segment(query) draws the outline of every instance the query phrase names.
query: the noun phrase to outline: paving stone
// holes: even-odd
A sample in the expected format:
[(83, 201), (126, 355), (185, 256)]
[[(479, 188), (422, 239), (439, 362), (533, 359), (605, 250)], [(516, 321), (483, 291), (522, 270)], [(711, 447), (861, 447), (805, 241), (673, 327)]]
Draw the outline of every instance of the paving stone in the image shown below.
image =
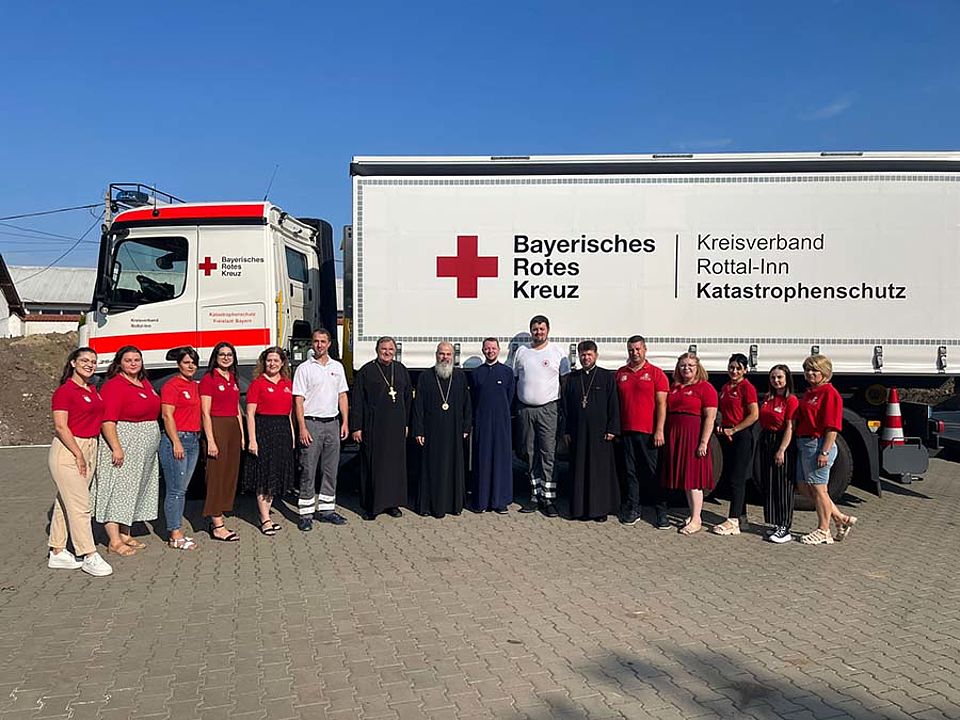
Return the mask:
[[(0, 593), (0, 720), (70, 717), (74, 720), (190, 720), (372, 718), (686, 718), (952, 720), (960, 717), (960, 613), (955, 547), (943, 541), (944, 528), (953, 528), (960, 497), (960, 466), (935, 459), (923, 484), (906, 494), (893, 485), (881, 500), (854, 488), (842, 504), (861, 518), (849, 542), (821, 548), (770, 545), (749, 531), (735, 539), (660, 533), (644, 523), (629, 528), (524, 516), (465, 515), (440, 522), (407, 513), (399, 521), (353, 522), (343, 528), (317, 528), (310, 538), (293, 531), (267, 540), (243, 524), (255, 513), (249, 495), (238, 498), (236, 524), (244, 536), (243, 549), (201, 541), (201, 551), (189, 558), (166, 552), (156, 535), (144, 535), (148, 550), (117, 565), (114, 576), (95, 587), (75, 576), (50, 572), (32, 556), (8, 554), (0, 559), (0, 576), (18, 577), (16, 593)], [(49, 494), (35, 479), (46, 474), (45, 451), (41, 449), (0, 450), (6, 494), (17, 499), (18, 526), (0, 525), (0, 538), (10, 547), (43, 547)], [(816, 522), (811, 512), (797, 512), (795, 528), (800, 533)], [(704, 513), (722, 518), (727, 504), (707, 502)], [(274, 515), (289, 529), (290, 506)], [(758, 521), (763, 511), (749, 506), (749, 516)]]

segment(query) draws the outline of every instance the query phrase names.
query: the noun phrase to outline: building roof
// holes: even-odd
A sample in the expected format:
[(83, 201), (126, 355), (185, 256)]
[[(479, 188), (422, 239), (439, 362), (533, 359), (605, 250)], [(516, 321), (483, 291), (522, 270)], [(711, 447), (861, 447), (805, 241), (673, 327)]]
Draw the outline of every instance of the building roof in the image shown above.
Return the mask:
[(96, 268), (76, 267), (53, 267), (46, 269), (42, 266), (8, 266), (9, 274), (15, 286), (15, 291), (24, 304), (64, 304), (89, 305), (92, 299), (97, 273)]

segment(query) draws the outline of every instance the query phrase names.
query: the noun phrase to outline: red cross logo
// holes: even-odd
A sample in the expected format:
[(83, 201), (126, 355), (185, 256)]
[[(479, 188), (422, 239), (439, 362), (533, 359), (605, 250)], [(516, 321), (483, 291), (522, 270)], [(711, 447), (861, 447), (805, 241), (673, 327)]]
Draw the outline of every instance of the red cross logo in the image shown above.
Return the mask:
[(208, 256), (206, 256), (204, 262), (199, 265), (199, 269), (203, 271), (205, 276), (209, 276), (212, 271), (217, 269), (218, 265), (210, 260), (212, 259)]
[(457, 255), (453, 257), (447, 256), (437, 256), (437, 277), (455, 277), (457, 281), (457, 298), (478, 298), (478, 277), (498, 277), (498, 258), (494, 256), (478, 257), (478, 235), (457, 235)]

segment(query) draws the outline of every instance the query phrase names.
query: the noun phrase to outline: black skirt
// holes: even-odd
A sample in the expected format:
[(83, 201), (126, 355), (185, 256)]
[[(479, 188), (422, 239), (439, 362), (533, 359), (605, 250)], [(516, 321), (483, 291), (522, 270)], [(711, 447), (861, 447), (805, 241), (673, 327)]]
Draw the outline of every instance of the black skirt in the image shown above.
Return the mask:
[(293, 438), (289, 415), (257, 415), (256, 416), (256, 436), (258, 448), (258, 455), (247, 453), (245, 459), (242, 485), (244, 490), (267, 496), (280, 496), (286, 493), (293, 487), (296, 464), (293, 443)]

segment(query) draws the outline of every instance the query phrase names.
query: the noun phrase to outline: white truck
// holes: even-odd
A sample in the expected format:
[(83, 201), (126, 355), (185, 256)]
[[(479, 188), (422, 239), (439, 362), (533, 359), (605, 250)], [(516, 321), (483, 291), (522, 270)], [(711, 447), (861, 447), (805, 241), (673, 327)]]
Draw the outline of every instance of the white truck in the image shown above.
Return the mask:
[[(357, 157), (352, 164), (353, 224), (344, 235), (344, 359), (354, 368), (373, 357), (378, 336), (394, 336), (403, 362), (413, 369), (429, 367), (438, 340), (454, 341), (461, 366), (477, 364), (482, 338), (496, 335), (512, 352), (525, 338), (529, 320), (536, 313), (550, 317), (553, 341), (566, 346), (575, 362), (574, 344), (589, 337), (599, 344), (601, 365), (616, 367), (623, 362), (627, 337), (645, 334), (651, 360), (670, 372), (679, 353), (694, 349), (718, 383), (733, 351), (746, 354), (761, 390), (770, 366), (784, 362), (799, 373), (802, 358), (817, 350), (831, 357), (846, 407), (840, 455), (831, 480), (831, 495), (840, 496), (854, 474), (879, 488), (880, 455), (876, 435), (888, 388), (940, 387), (957, 368), (960, 246), (960, 153), (798, 153), (794, 154), (489, 157)], [(298, 344), (319, 324), (331, 325), (333, 278), (330, 227), (321, 221), (299, 222), (269, 203), (161, 204), (147, 205), (122, 212), (104, 229), (97, 292), (81, 336), (105, 356), (126, 342), (144, 347), (148, 366), (172, 369), (165, 350), (189, 342), (205, 353), (222, 337), (235, 343), (246, 366), (266, 344)], [(925, 408), (908, 421), (930, 446), (937, 444), (936, 427)]]

